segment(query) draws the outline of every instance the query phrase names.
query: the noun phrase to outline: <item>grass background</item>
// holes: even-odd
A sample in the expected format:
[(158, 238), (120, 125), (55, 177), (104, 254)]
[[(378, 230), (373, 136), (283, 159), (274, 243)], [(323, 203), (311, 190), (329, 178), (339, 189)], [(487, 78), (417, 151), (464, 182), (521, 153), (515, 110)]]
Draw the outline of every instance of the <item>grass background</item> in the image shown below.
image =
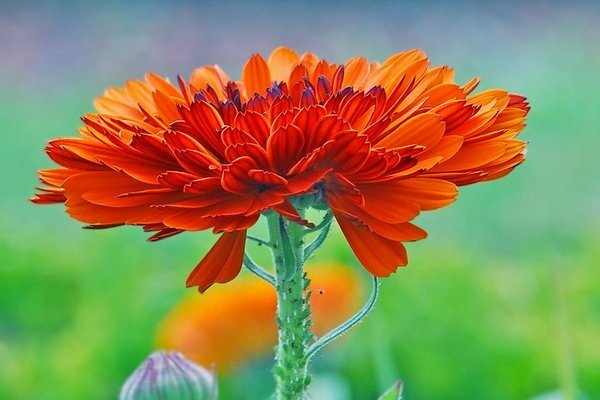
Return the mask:
[[(69, 3), (63, 2), (3, 3), (0, 18), (0, 158), (0, 399), (114, 399), (121, 383), (154, 347), (154, 332), (161, 319), (188, 292), (182, 287), (187, 274), (215, 239), (209, 234), (187, 234), (155, 244), (146, 243), (144, 234), (133, 228), (86, 233), (58, 207), (38, 207), (26, 202), (36, 184), (35, 169), (51, 166), (42, 150), (47, 139), (74, 135), (81, 115), (92, 110), (91, 100), (103, 90), (150, 70), (173, 77), (190, 72), (196, 65), (217, 63), (237, 77), (244, 59), (253, 51), (268, 52), (280, 43), (316, 53), (336, 62), (358, 54), (381, 60), (397, 51), (420, 46), (431, 56), (433, 63), (454, 65), (459, 83), (481, 75), (482, 89), (500, 87), (528, 96), (532, 109), (524, 138), (530, 142), (527, 162), (501, 181), (463, 188), (458, 202), (446, 209), (420, 216), (416, 222), (431, 234), (427, 240), (409, 245), (410, 265), (383, 282), (380, 304), (364, 323), (318, 359), (315, 368), (319, 388), (335, 388), (337, 399), (371, 399), (398, 378), (404, 379), (408, 399), (523, 399), (558, 390), (565, 397), (600, 398), (600, 247), (600, 182), (598, 171), (600, 148), (600, 31), (597, 27), (600, 7), (591, 2), (484, 5), (469, 2), (420, 4), (416, 2), (340, 3), (190, 2)], [(219, 377), (223, 399), (265, 399), (271, 391), (269, 354), (265, 359)], [(345, 262), (352, 268), (360, 268), (337, 231), (315, 258)]]

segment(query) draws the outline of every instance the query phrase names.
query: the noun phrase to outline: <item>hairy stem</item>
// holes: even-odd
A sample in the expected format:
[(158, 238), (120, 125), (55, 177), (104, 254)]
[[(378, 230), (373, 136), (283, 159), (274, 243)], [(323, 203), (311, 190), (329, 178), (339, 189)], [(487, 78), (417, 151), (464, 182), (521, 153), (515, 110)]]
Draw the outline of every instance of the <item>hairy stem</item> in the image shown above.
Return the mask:
[(275, 263), (276, 273), (275, 279), (277, 295), (277, 303), (278, 343), (276, 351), (276, 363), (274, 370), (276, 381), (276, 400), (302, 400), (311, 380), (308, 370), (307, 350), (313, 339), (311, 331), (312, 322), (311, 318), (308, 287), (309, 282), (303, 269), (304, 251), (304, 244), (302, 238), (303, 228), (298, 225), (290, 223), (277, 215), (273, 214), (268, 216), (268, 225)]
[[(310, 305), (309, 281), (303, 267), (306, 259), (323, 244), (331, 226), (332, 218), (329, 212), (316, 228), (310, 229), (288, 221), (276, 213), (268, 213), (267, 218), (270, 239), (268, 243), (273, 254), (275, 265), (275, 277), (256, 264), (246, 255), (245, 264), (254, 273), (275, 286), (277, 294), (277, 307), (278, 341), (276, 352), (274, 372), (276, 383), (275, 400), (302, 400), (306, 398), (306, 392), (311, 381), (311, 376), (308, 370), (309, 363), (315, 354), (323, 347), (349, 330), (361, 321), (373, 307), (377, 298), (379, 284), (377, 278), (373, 277), (373, 288), (371, 296), (363, 308), (345, 322), (316, 341), (311, 331), (312, 323)], [(307, 233), (319, 231), (317, 236), (308, 246), (303, 241)], [(304, 210), (298, 208), (298, 212), (302, 215)]]

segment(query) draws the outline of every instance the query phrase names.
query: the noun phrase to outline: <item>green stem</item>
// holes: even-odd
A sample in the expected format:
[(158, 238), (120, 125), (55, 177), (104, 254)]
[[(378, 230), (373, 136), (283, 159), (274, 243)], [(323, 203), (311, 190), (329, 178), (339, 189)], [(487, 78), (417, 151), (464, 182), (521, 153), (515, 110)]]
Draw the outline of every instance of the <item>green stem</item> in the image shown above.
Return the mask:
[(255, 242), (260, 246), (262, 246), (271, 247), (271, 243), (268, 242), (262, 239), (252, 235), (247, 235), (247, 239)]
[(328, 235), (331, 225), (331, 220), (330, 220), (322, 226), (318, 236), (305, 248), (303, 260), (306, 261), (324, 242)]
[(276, 400), (302, 400), (311, 380), (308, 370), (307, 350), (313, 339), (311, 328), (312, 324), (309, 301), (310, 295), (308, 288), (309, 282), (303, 269), (304, 251), (304, 244), (302, 238), (304, 228), (296, 224), (292, 224), (275, 214), (267, 215), (270, 237), (275, 263), (276, 275), (275, 279), (277, 295), (277, 303), (278, 343), (276, 351), (276, 364), (274, 368), (274, 372), (276, 379)]
[(311, 228), (305, 230), (305, 234), (307, 234), (313, 232), (322, 230), (325, 226), (330, 225), (333, 219), (333, 214), (331, 211), (327, 211), (321, 222), (317, 225), (315, 227)]
[[(264, 243), (268, 244), (273, 254), (275, 265), (275, 276), (273, 276), (259, 266), (246, 254), (244, 262), (253, 273), (275, 285), (277, 296), (277, 307), (278, 341), (276, 352), (274, 372), (276, 383), (275, 400), (302, 400), (306, 398), (306, 392), (311, 381), (311, 377), (308, 368), (311, 359), (320, 349), (346, 332), (362, 320), (372, 308), (377, 298), (378, 290), (378, 279), (373, 276), (373, 291), (366, 305), (351, 318), (316, 341), (311, 331), (312, 324), (310, 302), (309, 280), (303, 268), (305, 260), (322, 245), (329, 231), (332, 220), (331, 213), (326, 214), (323, 220), (317, 227), (319, 234), (309, 245), (305, 247), (304, 239), (307, 233), (315, 232), (315, 229), (308, 229), (298, 224), (293, 223), (273, 212), (266, 213), (270, 241)], [(299, 206), (298, 213), (303, 216), (305, 210)]]
[(244, 261), (243, 259), (244, 264), (248, 269), (250, 271), (270, 284), (275, 286), (275, 277), (271, 275), (268, 271), (265, 270), (257, 264), (254, 261), (246, 252), (244, 255)]
[(374, 306), (378, 296), (379, 284), (377, 277), (373, 276), (373, 286), (371, 295), (369, 299), (362, 309), (360, 310), (346, 321), (323, 336), (311, 345), (307, 352), (307, 358), (310, 360), (322, 348), (348, 331), (360, 322), (371, 311)]

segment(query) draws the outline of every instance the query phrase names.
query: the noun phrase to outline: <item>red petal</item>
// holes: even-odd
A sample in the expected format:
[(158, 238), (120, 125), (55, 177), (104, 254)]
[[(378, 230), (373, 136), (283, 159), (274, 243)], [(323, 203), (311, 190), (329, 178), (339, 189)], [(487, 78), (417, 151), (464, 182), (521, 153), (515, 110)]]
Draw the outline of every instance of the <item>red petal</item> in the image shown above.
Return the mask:
[(298, 160), (302, 153), (304, 146), (304, 135), (300, 129), (294, 125), (291, 124), (277, 129), (269, 138), (267, 142), (267, 151), (272, 167), (279, 173), (285, 175)]
[(187, 287), (198, 286), (200, 292), (206, 291), (209, 287), (215, 283), (225, 283), (230, 281), (238, 275), (241, 269), (244, 255), (246, 236), (246, 230), (241, 231), (227, 232), (222, 235), (211, 249), (191, 273), (188, 278), (186, 283)]
[(189, 183), (185, 185), (183, 189), (185, 193), (198, 194), (207, 194), (219, 192), (222, 192), (221, 179), (222, 178), (214, 176), (216, 177), (212, 177), (196, 179)]
[(198, 176), (190, 174), (185, 172), (175, 171), (168, 171), (158, 176), (157, 181), (162, 185), (175, 189), (182, 189), (188, 184), (194, 180), (198, 179)]
[(236, 159), (229, 165), (224, 168), (221, 178), (221, 184), (224, 189), (232, 193), (244, 194), (256, 192), (258, 189), (256, 182), (248, 176), (248, 171), (252, 169), (256, 169), (259, 167), (252, 158), (245, 156)]
[(258, 167), (268, 170), (269, 169), (269, 161), (267, 153), (260, 145), (252, 143), (241, 143), (237, 144), (233, 144), (225, 149), (226, 158), (232, 162), (237, 159), (241, 157), (247, 157), (251, 158)]
[(273, 207), (273, 210), (277, 212), (286, 218), (294, 222), (307, 227), (312, 228), (316, 225), (303, 218), (299, 215), (297, 211), (289, 200), (285, 199), (283, 203), (277, 206)]
[(245, 111), (247, 112), (237, 114), (234, 123), (234, 127), (241, 129), (256, 139), (259, 144), (263, 146), (265, 145), (270, 133), (270, 125), (266, 117), (259, 113), (251, 111)]
[(396, 271), (399, 266), (405, 266), (408, 261), (406, 251), (401, 242), (390, 240), (371, 232), (365, 227), (360, 227), (343, 215), (334, 212), (335, 217), (338, 222), (343, 233), (356, 256), (363, 266), (374, 275), (380, 277), (385, 277)]
[(261, 184), (272, 187), (272, 186), (285, 185), (288, 183), (288, 180), (277, 174), (276, 173), (259, 169), (252, 169), (248, 171), (248, 176), (252, 179)]
[(253, 136), (238, 128), (226, 126), (221, 134), (221, 139), (226, 146), (230, 146), (235, 144), (248, 143), (259, 144)]
[(281, 194), (286, 195), (292, 195), (304, 193), (323, 179), (325, 175), (331, 171), (330, 169), (318, 169), (320, 170), (315, 170), (298, 174), (288, 179), (288, 182), (285, 186), (281, 191)]
[(220, 116), (217, 110), (207, 102), (200, 100), (192, 103), (189, 109), (183, 106), (178, 106), (181, 115), (184, 121), (179, 121), (172, 124), (173, 129), (184, 131), (194, 137), (198, 142), (216, 155), (221, 154), (225, 147), (221, 141), (219, 136), (219, 132), (223, 125), (223, 121)]

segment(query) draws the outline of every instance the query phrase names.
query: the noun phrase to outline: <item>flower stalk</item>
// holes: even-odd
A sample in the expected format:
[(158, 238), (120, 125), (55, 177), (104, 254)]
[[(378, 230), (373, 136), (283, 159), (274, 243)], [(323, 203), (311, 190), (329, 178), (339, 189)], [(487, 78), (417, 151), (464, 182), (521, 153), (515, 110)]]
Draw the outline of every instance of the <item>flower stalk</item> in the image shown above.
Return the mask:
[(311, 331), (312, 324), (309, 299), (310, 299), (309, 281), (303, 268), (304, 260), (304, 254), (303, 227), (285, 220), (281, 217), (273, 213), (267, 217), (275, 264), (276, 276), (278, 340), (276, 351), (276, 364), (274, 368), (274, 373), (276, 381), (276, 400), (302, 400), (311, 380), (308, 370), (308, 362), (307, 351), (314, 337)]
[[(308, 369), (310, 361), (319, 350), (349, 330), (361, 321), (373, 307), (377, 298), (379, 281), (373, 276), (373, 291), (365, 306), (345, 322), (317, 340), (311, 331), (312, 323), (310, 304), (311, 292), (309, 286), (310, 282), (304, 269), (304, 262), (325, 240), (331, 226), (331, 218), (329, 213), (325, 215), (322, 223), (315, 228), (307, 228), (289, 221), (275, 213), (267, 213), (267, 219), (270, 239), (269, 244), (273, 254), (275, 265), (275, 276), (273, 277), (256, 264), (246, 255), (245, 264), (253, 272), (274, 285), (277, 293), (277, 306), (278, 342), (276, 350), (274, 373), (276, 381), (276, 400), (300, 400), (305, 398), (305, 393), (312, 379)], [(307, 245), (304, 240), (306, 233), (319, 231), (317, 238)], [(304, 216), (304, 209), (299, 209), (299, 214)]]

